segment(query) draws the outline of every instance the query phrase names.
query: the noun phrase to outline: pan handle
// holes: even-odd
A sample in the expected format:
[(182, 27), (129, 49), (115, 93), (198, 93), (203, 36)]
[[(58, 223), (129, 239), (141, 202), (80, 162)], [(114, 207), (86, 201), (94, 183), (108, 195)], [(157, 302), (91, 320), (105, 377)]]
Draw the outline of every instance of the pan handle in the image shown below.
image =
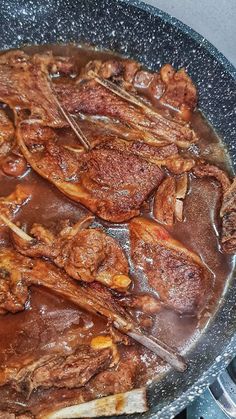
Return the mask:
[(209, 389), (216, 402), (225, 414), (230, 418), (236, 418), (236, 385), (229, 373), (227, 369), (219, 375), (213, 384), (209, 386)]

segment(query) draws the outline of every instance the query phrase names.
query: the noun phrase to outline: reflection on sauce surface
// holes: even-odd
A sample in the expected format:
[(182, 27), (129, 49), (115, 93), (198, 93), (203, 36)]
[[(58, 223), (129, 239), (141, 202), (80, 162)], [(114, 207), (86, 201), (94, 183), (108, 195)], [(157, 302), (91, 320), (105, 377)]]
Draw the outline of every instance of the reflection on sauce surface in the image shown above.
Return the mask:
[[(185, 200), (184, 207), (185, 220), (181, 223), (177, 222), (170, 230), (174, 237), (178, 239), (201, 256), (202, 260), (214, 274), (214, 283), (212, 295), (207, 308), (203, 311), (201, 319), (188, 316), (181, 316), (170, 310), (164, 309), (156, 316), (151, 332), (167, 343), (180, 349), (187, 349), (200, 334), (199, 324), (203, 327), (216, 308), (232, 268), (232, 259), (219, 251), (218, 237), (219, 221), (217, 217), (220, 203), (220, 188), (217, 182), (207, 179), (196, 179), (192, 176), (190, 190)], [(41, 288), (32, 287), (30, 293), (30, 300), (27, 304), (26, 310), (16, 315), (10, 314), (0, 317), (0, 365), (13, 364), (17, 358), (22, 357), (27, 353), (36, 358), (55, 349), (57, 345), (69, 345), (67, 336), (71, 336), (71, 343), (89, 343), (93, 335), (107, 332), (107, 323), (102, 319), (83, 312), (71, 304)], [(70, 219), (75, 222), (88, 212), (85, 208), (71, 201), (60, 193), (56, 188), (41, 178), (30, 169), (23, 178), (19, 180), (8, 177), (1, 174), (0, 195), (8, 195), (19, 182), (28, 186), (32, 194), (30, 202), (19, 211), (16, 219), (20, 221), (23, 226), (28, 228), (34, 223), (41, 223), (48, 227), (54, 227), (60, 219)], [(38, 400), (50, 403), (56, 398), (80, 400), (81, 390), (76, 389), (70, 390), (65, 389), (38, 391), (28, 401), (22, 396), (7, 387), (0, 388), (0, 408), (15, 406), (16, 410), (19, 406), (29, 405), (36, 406)], [(196, 112), (193, 117), (193, 125), (200, 138), (199, 147), (205, 157), (223, 168), (228, 168), (227, 156), (212, 128), (205, 121), (200, 112)], [(75, 55), (81, 67), (94, 57), (105, 59), (108, 54), (69, 46), (50, 47), (56, 55)], [(140, 349), (141, 370), (137, 385), (147, 381), (163, 369), (155, 357), (147, 351)], [(129, 258), (129, 240), (126, 224), (114, 225), (97, 219), (95, 224), (105, 227), (110, 235), (116, 238), (122, 245)], [(151, 291), (142, 275), (135, 277), (133, 271), (134, 291)], [(48, 48), (30, 47), (25, 52), (41, 51)], [(0, 236), (0, 244), (8, 240), (6, 232)], [(69, 141), (67, 135), (67, 141), (74, 145), (73, 135)], [(38, 408), (34, 407), (35, 413)]]

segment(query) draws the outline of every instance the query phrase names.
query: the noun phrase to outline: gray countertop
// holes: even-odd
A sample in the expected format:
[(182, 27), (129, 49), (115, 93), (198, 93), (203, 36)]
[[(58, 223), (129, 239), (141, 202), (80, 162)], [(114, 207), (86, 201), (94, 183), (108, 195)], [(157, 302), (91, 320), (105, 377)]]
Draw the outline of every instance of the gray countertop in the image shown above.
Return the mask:
[(146, 0), (145, 2), (151, 5), (155, 6), (180, 20), (198, 32), (215, 46), (221, 52), (225, 55), (232, 64), (236, 67), (236, 0)]

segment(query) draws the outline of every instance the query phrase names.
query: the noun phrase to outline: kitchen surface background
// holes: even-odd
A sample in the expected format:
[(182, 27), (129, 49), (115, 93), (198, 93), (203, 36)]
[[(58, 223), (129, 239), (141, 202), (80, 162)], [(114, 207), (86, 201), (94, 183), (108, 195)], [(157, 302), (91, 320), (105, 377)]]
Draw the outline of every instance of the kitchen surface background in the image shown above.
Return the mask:
[(145, 2), (151, 5), (155, 6), (177, 18), (198, 32), (209, 41), (225, 55), (232, 64), (236, 67), (236, 0), (146, 0)]

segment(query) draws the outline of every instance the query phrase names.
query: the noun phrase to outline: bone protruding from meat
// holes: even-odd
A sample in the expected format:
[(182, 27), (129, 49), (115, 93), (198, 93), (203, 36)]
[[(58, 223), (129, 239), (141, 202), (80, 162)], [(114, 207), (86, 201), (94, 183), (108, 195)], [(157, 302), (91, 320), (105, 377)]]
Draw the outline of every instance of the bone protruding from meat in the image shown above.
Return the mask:
[[(10, 220), (13, 219), (18, 210), (29, 201), (31, 197), (31, 193), (30, 189), (24, 186), (19, 184), (20, 185), (17, 185), (14, 191), (9, 195), (4, 197), (0, 197), (0, 210), (1, 220), (5, 225), (6, 223), (6, 219)], [(0, 221), (0, 226), (1, 228), (2, 224)], [(3, 220), (4, 217), (4, 222)]]
[[(183, 371), (187, 368), (183, 358), (171, 348), (151, 336), (147, 336), (138, 328), (136, 324), (130, 316), (117, 302), (113, 300), (111, 295), (106, 293), (104, 299), (104, 294), (100, 293), (91, 286), (79, 286), (72, 281), (68, 276), (47, 262), (38, 259), (34, 260), (24, 257), (15, 252), (11, 249), (2, 248), (0, 251), (0, 273), (1, 277), (0, 286), (0, 312), (4, 313), (8, 311), (13, 312), (17, 312), (24, 309), (24, 305), (28, 297), (28, 286), (33, 285), (42, 286), (50, 290), (54, 293), (72, 302), (76, 305), (85, 310), (94, 314), (99, 314), (107, 319), (119, 330), (123, 333), (131, 337), (155, 353), (168, 362), (178, 370)], [(19, 304), (16, 298), (20, 298)]]
[(117, 83), (127, 90), (134, 92), (138, 89), (146, 89), (150, 97), (160, 101), (160, 103), (178, 112), (177, 115), (185, 121), (189, 121), (197, 103), (197, 90), (193, 82), (184, 69), (182, 68), (177, 71), (169, 64), (163, 65), (158, 73), (154, 73), (140, 69), (140, 65), (133, 61), (127, 60), (123, 61), (116, 59), (112, 60), (107, 60), (103, 62), (99, 60), (90, 61), (81, 72), (80, 78), (89, 78), (92, 71), (98, 77), (112, 81)]
[[(148, 134), (156, 138), (157, 144), (159, 139), (168, 143), (174, 143), (183, 148), (189, 147), (189, 145), (198, 141), (196, 133), (189, 127), (175, 120), (166, 118), (145, 104), (142, 100), (135, 96), (130, 97), (130, 94), (116, 85), (106, 80), (101, 80), (96, 78), (77, 85), (75, 90), (68, 92), (68, 86), (64, 88), (59, 85), (55, 87), (60, 101), (65, 109), (71, 113), (81, 113), (91, 115), (97, 115), (109, 117), (118, 120), (123, 123), (128, 124), (138, 131)], [(71, 99), (69, 103), (68, 99), (69, 95)]]
[(52, 232), (41, 225), (37, 224), (33, 225), (30, 232), (32, 236), (27, 235), (26, 233), (5, 218), (6, 223), (13, 233), (12, 238), (16, 248), (19, 252), (27, 256), (34, 257), (48, 257), (58, 266), (64, 269), (69, 275), (75, 279), (89, 282), (98, 281), (109, 287), (123, 292), (127, 290), (131, 283), (128, 264), (126, 257), (121, 248), (115, 240), (97, 228), (87, 228), (94, 219), (94, 216), (85, 216), (73, 226), (66, 226), (56, 236)]
[(125, 393), (121, 393), (105, 397), (88, 402), (60, 409), (56, 411), (42, 415), (40, 415), (38, 419), (58, 419), (81, 418), (85, 418), (105, 416), (109, 416), (125, 414), (143, 413), (148, 410), (146, 391), (147, 388), (143, 387), (139, 389), (135, 389)]
[(220, 215), (222, 220), (221, 243), (222, 249), (225, 253), (234, 254), (236, 253), (236, 187), (236, 179), (231, 184), (231, 182), (226, 172), (216, 166), (208, 164), (197, 165), (193, 170), (193, 173), (198, 177), (208, 177), (213, 178), (218, 181), (221, 187), (222, 191), (222, 203), (220, 211)]
[(30, 151), (27, 145), (27, 130), (24, 129), (25, 124), (20, 124), (17, 129), (17, 138), (20, 149), (28, 162), (35, 171), (52, 183), (62, 192), (73, 200), (84, 205), (94, 213), (106, 220), (114, 222), (123, 222), (139, 214), (141, 205), (159, 184), (163, 176), (162, 172), (157, 166), (126, 150), (110, 149), (102, 145), (98, 148), (79, 156), (59, 145), (56, 140), (47, 143), (43, 152), (38, 155)]
[(0, 212), (0, 217), (1, 221), (6, 224), (9, 228), (23, 240), (27, 242), (31, 242), (32, 241), (32, 237), (27, 234), (21, 229), (16, 225), (13, 223), (6, 217), (2, 214)]

